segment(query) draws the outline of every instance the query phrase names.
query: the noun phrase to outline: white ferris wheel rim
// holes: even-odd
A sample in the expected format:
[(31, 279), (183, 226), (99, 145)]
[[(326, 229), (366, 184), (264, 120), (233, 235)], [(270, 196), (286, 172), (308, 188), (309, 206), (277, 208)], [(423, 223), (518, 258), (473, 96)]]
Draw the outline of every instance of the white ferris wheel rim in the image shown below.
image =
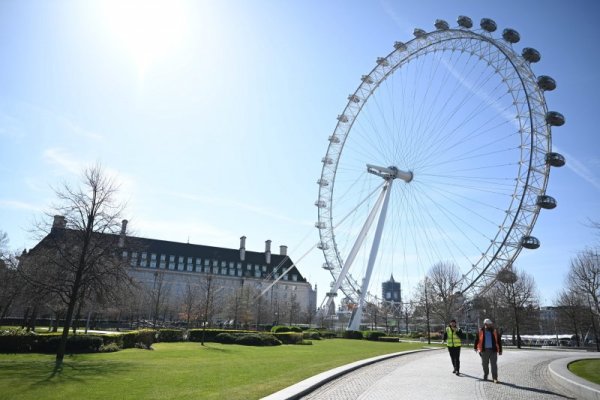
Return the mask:
[[(545, 117), (547, 110), (543, 91), (539, 88), (529, 62), (515, 52), (511, 44), (494, 38), (490, 33), (483, 31), (477, 32), (462, 28), (417, 33), (417, 37), (406, 43), (397, 43), (395, 50), (386, 56), (377, 59), (377, 64), (369, 74), (364, 76), (356, 91), (348, 97), (348, 101), (330, 138), (319, 183), (319, 197), (316, 203), (319, 212), (317, 225), (321, 239), (319, 247), (323, 250), (325, 257), (324, 268), (330, 270), (334, 280), (339, 276), (345, 257), (337, 240), (336, 229), (343, 216), (334, 214), (337, 206), (334, 191), (347, 141), (352, 139), (352, 130), (369, 100), (395, 73), (421, 57), (432, 56), (445, 52), (469, 53), (486, 63), (506, 86), (513, 99), (515, 112), (521, 140), (518, 173), (511, 177), (515, 182), (512, 197), (504, 219), (498, 222), (498, 230), (491, 235), (490, 243), (480, 257), (467, 268), (463, 267), (462, 292), (473, 293), (480, 291), (496, 278), (498, 272), (511, 265), (523, 247), (522, 239), (529, 236), (537, 219), (540, 209), (536, 200), (545, 194), (549, 173), (549, 166), (544, 157), (551, 151), (551, 132)], [(358, 279), (350, 274), (341, 284), (341, 291), (353, 302), (357, 297)]]

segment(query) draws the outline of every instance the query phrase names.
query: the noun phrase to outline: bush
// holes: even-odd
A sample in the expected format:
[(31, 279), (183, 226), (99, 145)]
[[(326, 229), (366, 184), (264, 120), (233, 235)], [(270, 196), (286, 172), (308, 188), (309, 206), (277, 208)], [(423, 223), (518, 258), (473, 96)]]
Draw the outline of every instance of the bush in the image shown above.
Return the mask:
[[(98, 352), (103, 344), (103, 341), (101, 337), (89, 335), (78, 335), (76, 336), (69, 336), (67, 339), (66, 348), (65, 352), (69, 354), (78, 353), (89, 353)], [(61, 336), (57, 335), (39, 335), (33, 350), (34, 351), (42, 353), (56, 353), (58, 349), (61, 340)]]
[(344, 331), (343, 336), (346, 339), (363, 339), (363, 335), (362, 332), (358, 331), (350, 330), (346, 330), (348, 331)]
[[(216, 336), (221, 333), (229, 333), (235, 336), (236, 335), (242, 333), (258, 333), (254, 331), (232, 330), (220, 329), (205, 329), (205, 335), (204, 342), (216, 342)], [(188, 340), (194, 342), (200, 342), (202, 338), (203, 330), (201, 329), (193, 329), (188, 332)]]
[(107, 352), (105, 353), (111, 352), (115, 352), (120, 350), (121, 348), (115, 343), (108, 343), (110, 344), (106, 344), (102, 345), (99, 349), (99, 352)]
[(300, 327), (295, 326), (291, 326), (290, 329), (291, 332), (295, 332), (299, 333), (303, 331), (302, 330)]
[(299, 344), (301, 343), (303, 339), (303, 335), (302, 333), (294, 332), (284, 332), (282, 333), (273, 333), (272, 335), (275, 337), (284, 344)]
[(274, 333), (280, 333), (289, 332), (291, 331), (290, 327), (281, 325), (276, 325), (271, 328), (271, 332)]
[(217, 334), (214, 341), (218, 343), (227, 344), (231, 344), (235, 343), (237, 337), (232, 334), (224, 332), (221, 333)]
[(383, 336), (378, 338), (378, 341), (383, 342), (393, 342), (397, 343), (400, 341), (398, 337)]
[(247, 334), (240, 335), (236, 337), (235, 344), (251, 346), (272, 346), (281, 345), (282, 343), (272, 335), (268, 334), (249, 333)]
[(177, 329), (159, 329), (156, 336), (156, 342), (180, 342), (184, 340), (184, 331)]
[(320, 340), (321, 340), (321, 335), (319, 331), (314, 330), (303, 331), (303, 339)]
[(368, 340), (374, 341), (378, 341), (381, 337), (385, 336), (385, 334), (384, 332), (376, 331), (365, 331), (364, 333), (364, 337)]
[(123, 349), (132, 348), (141, 348), (150, 349), (155, 340), (156, 331), (148, 329), (140, 330), (128, 332), (122, 335), (123, 339)]
[(35, 345), (38, 336), (32, 332), (28, 332), (22, 329), (9, 329), (11, 330), (0, 331), (0, 353), (18, 353), (31, 352)]

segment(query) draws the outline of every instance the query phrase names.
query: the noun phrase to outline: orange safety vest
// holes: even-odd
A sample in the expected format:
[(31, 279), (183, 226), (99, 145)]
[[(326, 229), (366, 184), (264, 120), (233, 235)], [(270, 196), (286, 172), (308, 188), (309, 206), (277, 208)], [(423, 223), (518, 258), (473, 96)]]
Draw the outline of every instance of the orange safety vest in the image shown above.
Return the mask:
[[(485, 329), (480, 329), (479, 332), (478, 340), (477, 344), (477, 348), (480, 352), (483, 351), (484, 347), (485, 335)], [(496, 347), (496, 351), (500, 353), (501, 345), (500, 338), (496, 329), (493, 329), (492, 334), (494, 340), (495, 338)]]

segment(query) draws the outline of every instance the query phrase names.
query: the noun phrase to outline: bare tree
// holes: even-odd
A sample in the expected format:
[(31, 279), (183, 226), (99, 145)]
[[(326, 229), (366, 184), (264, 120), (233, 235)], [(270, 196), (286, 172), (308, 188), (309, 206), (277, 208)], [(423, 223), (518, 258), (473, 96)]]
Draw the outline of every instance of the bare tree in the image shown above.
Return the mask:
[(462, 304), (462, 296), (459, 295), (459, 287), (461, 275), (457, 266), (451, 263), (439, 262), (429, 270), (428, 274), (431, 290), (432, 311), (447, 324), (452, 319), (456, 317), (456, 313), (458, 309)]
[[(123, 205), (116, 201), (117, 187), (113, 180), (106, 176), (99, 164), (84, 170), (81, 186), (73, 187), (66, 183), (60, 188), (54, 190), (59, 203), (52, 207), (54, 222), (50, 232), (29, 254), (23, 276), (32, 284), (58, 297), (66, 306), (65, 322), (56, 357), (56, 367), (60, 369), (64, 357), (68, 334), (78, 302), (83, 301), (85, 293), (93, 293), (107, 295), (124, 282), (128, 282), (129, 278), (121, 258), (117, 253), (120, 223)], [(38, 232), (47, 231), (43, 225), (38, 225)]]
[(23, 292), (23, 287), (24, 283), (18, 273), (18, 259), (16, 255), (11, 253), (8, 248), (8, 235), (4, 232), (0, 230), (0, 323), (7, 315), (12, 306)]
[(537, 303), (537, 295), (535, 282), (532, 276), (520, 270), (515, 270), (512, 279), (508, 279), (498, 280), (492, 289), (492, 295), (499, 297), (512, 314), (514, 324), (513, 335), (513, 342), (517, 342), (517, 347), (521, 348), (520, 332), (523, 315), (526, 311), (527, 307), (532, 304)]
[(581, 347), (580, 339), (583, 333), (583, 327), (586, 320), (585, 316), (587, 308), (585, 302), (585, 297), (575, 290), (569, 288), (560, 292), (555, 302), (557, 309), (558, 319), (557, 324), (559, 329), (564, 329), (571, 332), (575, 335), (577, 347)]
[(600, 344), (598, 338), (598, 325), (600, 321), (600, 255), (597, 249), (588, 249), (578, 254), (575, 258), (571, 260), (570, 270), (568, 274), (567, 280), (569, 287), (578, 292), (585, 298), (586, 304), (589, 311), (592, 327), (595, 335), (597, 350), (600, 351)]
[(418, 307), (425, 317), (426, 321), (426, 325), (428, 344), (432, 343), (431, 342), (431, 317), (433, 306), (431, 298), (431, 294), (433, 290), (430, 280), (427, 276), (417, 285), (416, 294)]

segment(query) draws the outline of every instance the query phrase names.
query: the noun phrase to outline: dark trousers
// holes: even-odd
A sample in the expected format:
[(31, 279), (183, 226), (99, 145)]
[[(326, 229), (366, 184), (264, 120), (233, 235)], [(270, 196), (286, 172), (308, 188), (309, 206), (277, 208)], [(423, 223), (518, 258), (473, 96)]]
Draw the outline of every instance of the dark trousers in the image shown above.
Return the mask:
[(491, 365), (492, 379), (498, 379), (497, 358), (497, 354), (495, 350), (490, 349), (486, 349), (480, 353), (481, 357), (483, 370), (485, 379), (488, 377), (489, 371), (489, 365)]
[(454, 370), (458, 372), (460, 368), (460, 353), (461, 347), (448, 347), (448, 349)]

